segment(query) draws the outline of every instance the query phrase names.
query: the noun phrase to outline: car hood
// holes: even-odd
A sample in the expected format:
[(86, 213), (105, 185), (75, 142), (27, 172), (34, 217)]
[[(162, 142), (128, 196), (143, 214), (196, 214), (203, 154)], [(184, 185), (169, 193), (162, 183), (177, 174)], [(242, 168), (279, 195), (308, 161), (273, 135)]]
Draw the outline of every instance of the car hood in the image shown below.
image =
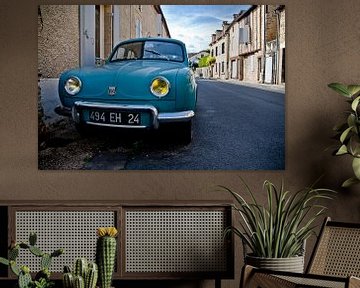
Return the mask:
[[(104, 99), (105, 96), (108, 99), (130, 99), (137, 100), (155, 98), (150, 92), (149, 88), (152, 80), (158, 76), (166, 77), (169, 81), (171, 86), (175, 87), (176, 77), (179, 69), (184, 68), (184, 64), (168, 61), (146, 60), (133, 60), (120, 62), (108, 63), (99, 67), (87, 67), (68, 71), (61, 77), (64, 82), (69, 76), (77, 76), (82, 82), (82, 88), (78, 96), (85, 97), (89, 100)], [(167, 99), (175, 97), (175, 89), (170, 89)], [(111, 96), (108, 93), (110, 87), (116, 87), (116, 94)]]

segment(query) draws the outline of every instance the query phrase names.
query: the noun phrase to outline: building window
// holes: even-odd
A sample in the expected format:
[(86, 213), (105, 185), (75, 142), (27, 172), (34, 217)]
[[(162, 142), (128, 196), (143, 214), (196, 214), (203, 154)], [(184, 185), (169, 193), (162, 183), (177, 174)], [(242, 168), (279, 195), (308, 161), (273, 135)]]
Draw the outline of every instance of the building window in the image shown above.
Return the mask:
[(135, 26), (136, 30), (136, 38), (138, 38), (142, 37), (142, 24), (140, 20), (138, 18), (136, 21), (136, 28)]
[(161, 14), (157, 14), (157, 36), (162, 37), (163, 35), (163, 19)]
[(224, 62), (222, 62), (221, 71), (223, 74), (224, 72)]
[(213, 58), (213, 49), (211, 49), (211, 55)]
[(225, 52), (225, 43), (222, 43), (222, 54), (226, 53)]
[(218, 53), (218, 47), (216, 47), (215, 50), (215, 54), (217, 57)]

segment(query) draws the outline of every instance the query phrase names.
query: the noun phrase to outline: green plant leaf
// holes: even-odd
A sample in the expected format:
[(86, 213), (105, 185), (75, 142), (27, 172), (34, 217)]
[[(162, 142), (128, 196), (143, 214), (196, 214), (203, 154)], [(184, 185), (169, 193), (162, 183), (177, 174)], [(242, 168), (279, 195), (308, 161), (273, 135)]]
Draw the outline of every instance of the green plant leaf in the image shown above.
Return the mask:
[(19, 276), (20, 272), (21, 272), (20, 268), (17, 266), (15, 261), (10, 261), (10, 267), (12, 271), (15, 275)]
[(347, 188), (353, 185), (358, 184), (360, 183), (360, 180), (355, 177), (351, 177), (353, 178), (350, 178), (343, 182), (342, 187)]
[(237, 204), (234, 205), (234, 209), (240, 214), (240, 228), (232, 227), (227, 229), (226, 233), (232, 232), (243, 240), (244, 245), (248, 246), (256, 257), (289, 257), (301, 254), (304, 241), (313, 234), (314, 222), (317, 218), (324, 213), (325, 207), (317, 204), (317, 201), (325, 199), (331, 199), (330, 194), (333, 190), (321, 189), (305, 188), (294, 193), (284, 190), (283, 183), (279, 189), (269, 181), (264, 181), (263, 187), (266, 191), (267, 197), (267, 202), (264, 206), (259, 204), (255, 198), (249, 187), (245, 184), (245, 189), (247, 193), (252, 194), (251, 202), (246, 202), (244, 198), (239, 194), (224, 187), (223, 188), (235, 197)]
[(348, 145), (348, 149), (353, 156), (356, 157), (360, 157), (360, 139), (358, 135), (353, 135), (350, 139)]
[(348, 153), (348, 149), (347, 149), (346, 145), (342, 145), (338, 150), (336, 153), (336, 155), (343, 155)]
[(355, 157), (352, 162), (352, 166), (354, 173), (356, 177), (356, 178), (360, 180), (360, 158)]
[[(347, 119), (347, 123), (349, 127), (354, 126), (356, 126), (356, 116), (352, 113), (350, 113)], [(336, 131), (338, 131), (337, 129)]]
[(355, 96), (360, 93), (360, 85), (348, 85), (347, 87), (348, 93), (349, 91), (350, 96)]
[(349, 133), (352, 129), (354, 127), (350, 126), (352, 127), (349, 127), (341, 134), (340, 139), (341, 143), (345, 143), (344, 142), (346, 139)]
[(0, 263), (5, 265), (9, 265), (10, 264), (8, 259), (1, 257), (0, 258)]
[(356, 97), (352, 102), (351, 107), (353, 111), (357, 111), (356, 110), (359, 104), (360, 98), (360, 96)]
[(349, 98), (351, 97), (351, 95), (348, 89), (348, 86), (340, 83), (332, 83), (327, 86), (332, 89), (341, 95), (346, 97)]

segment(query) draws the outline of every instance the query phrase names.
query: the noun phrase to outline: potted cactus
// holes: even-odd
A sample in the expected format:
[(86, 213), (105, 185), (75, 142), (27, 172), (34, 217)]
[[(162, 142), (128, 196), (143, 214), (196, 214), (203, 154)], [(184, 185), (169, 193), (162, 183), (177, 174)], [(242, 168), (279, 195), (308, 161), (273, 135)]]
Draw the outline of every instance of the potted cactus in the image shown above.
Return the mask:
[(98, 235), (96, 250), (96, 261), (98, 266), (99, 272), (99, 288), (111, 288), (112, 277), (114, 270), (116, 255), (116, 248), (117, 244), (116, 237), (118, 233), (117, 229), (114, 227), (102, 227), (97, 229), (97, 237)]
[[(37, 239), (37, 235), (34, 233), (30, 233), (29, 239), (29, 243), (19, 242), (21, 243), (12, 243), (9, 249), (8, 255), (8, 259), (0, 257), (0, 263), (5, 265), (10, 266), (11, 271), (18, 277), (18, 288), (48, 288), (53, 286), (54, 284), (50, 279), (51, 274), (49, 269), (53, 258), (59, 256), (63, 254), (63, 249), (58, 249), (50, 254), (44, 252), (36, 246)], [(31, 276), (29, 267), (25, 265), (19, 266), (16, 260), (19, 255), (20, 248), (27, 250), (34, 255), (40, 258), (40, 263), (41, 269), (35, 276), (34, 281)]]
[(64, 267), (63, 280), (63, 288), (95, 288), (97, 283), (98, 275), (98, 268), (96, 263), (90, 262), (90, 263), (84, 258), (79, 258), (75, 262), (73, 271), (72, 273), (70, 267), (66, 266)]

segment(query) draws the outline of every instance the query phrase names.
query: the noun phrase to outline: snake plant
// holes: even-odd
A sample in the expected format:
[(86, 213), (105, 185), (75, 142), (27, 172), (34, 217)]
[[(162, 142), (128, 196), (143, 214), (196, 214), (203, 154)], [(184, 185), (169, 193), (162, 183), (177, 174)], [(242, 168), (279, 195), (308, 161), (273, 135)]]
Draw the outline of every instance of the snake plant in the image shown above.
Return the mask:
[(233, 207), (240, 215), (239, 227), (232, 226), (226, 229), (225, 234), (232, 232), (241, 238), (244, 244), (248, 246), (252, 253), (252, 256), (258, 257), (275, 258), (285, 258), (297, 256), (302, 254), (303, 246), (306, 239), (308, 239), (316, 227), (316, 221), (325, 211), (326, 207), (318, 203), (319, 200), (330, 199), (334, 191), (326, 189), (305, 188), (295, 193), (285, 190), (283, 183), (279, 189), (270, 181), (266, 180), (263, 185), (267, 195), (267, 201), (266, 205), (260, 204), (247, 184), (242, 180), (244, 185), (246, 194), (250, 197), (251, 201), (247, 201), (242, 195), (224, 186), (218, 186), (223, 190), (228, 192), (235, 198), (235, 203)]

